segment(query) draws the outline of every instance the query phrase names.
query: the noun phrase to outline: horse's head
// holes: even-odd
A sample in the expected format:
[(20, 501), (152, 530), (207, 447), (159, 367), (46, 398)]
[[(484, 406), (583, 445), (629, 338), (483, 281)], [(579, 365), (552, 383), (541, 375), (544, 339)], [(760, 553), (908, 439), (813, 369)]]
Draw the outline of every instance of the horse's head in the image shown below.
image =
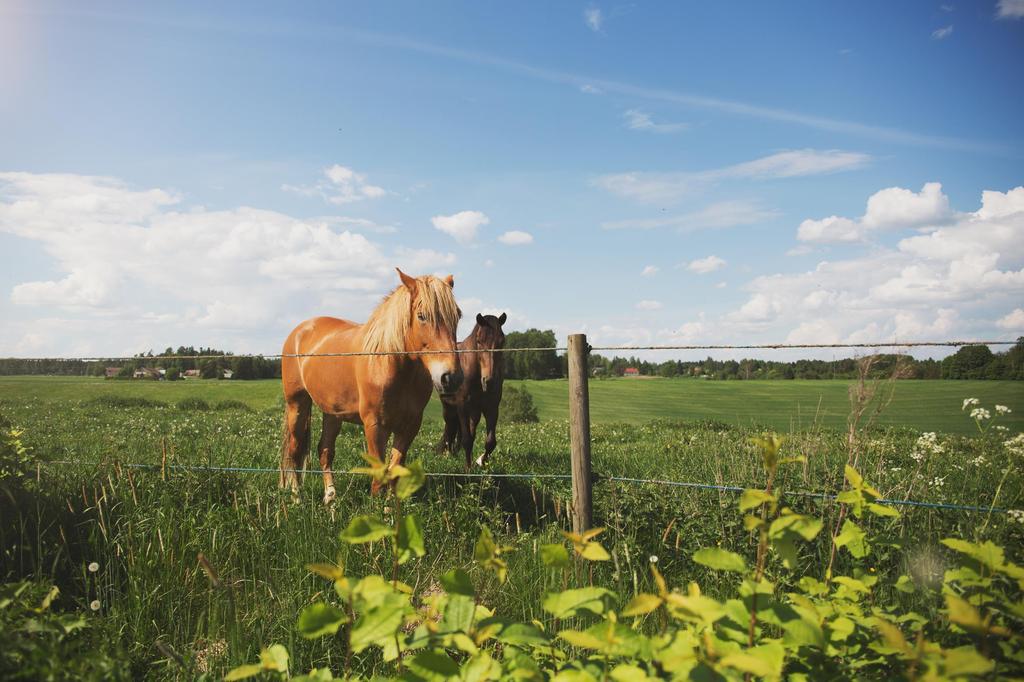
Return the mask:
[(398, 270), (402, 283), (410, 295), (410, 321), (405, 337), (406, 351), (447, 351), (451, 352), (421, 354), (413, 357), (422, 362), (431, 375), (435, 387), (440, 394), (447, 395), (455, 392), (462, 383), (463, 375), (455, 350), (457, 325), (461, 314), (453, 296), (454, 278), (450, 275), (443, 280), (430, 275), (414, 278)]
[[(477, 348), (483, 350), (503, 349), (505, 341), (505, 337), (502, 327), (507, 318), (507, 314), (503, 313), (499, 316), (477, 314), (477, 325), (474, 330), (474, 343)], [(493, 379), (500, 378), (503, 359), (500, 354), (490, 353), (478, 353), (482, 391), (487, 392), (489, 385)]]

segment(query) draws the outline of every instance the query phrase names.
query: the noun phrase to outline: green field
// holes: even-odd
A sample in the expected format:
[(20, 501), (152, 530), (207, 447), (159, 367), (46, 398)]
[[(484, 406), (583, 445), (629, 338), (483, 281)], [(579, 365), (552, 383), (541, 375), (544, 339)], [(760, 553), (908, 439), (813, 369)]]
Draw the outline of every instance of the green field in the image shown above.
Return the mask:
[[(29, 576), (61, 587), (63, 607), (88, 613), (91, 600), (101, 602), (95, 620), (137, 679), (191, 679), (153, 645), (159, 640), (189, 661), (202, 661), (215, 676), (256, 657), (260, 646), (279, 641), (291, 650), (295, 671), (317, 666), (342, 667), (336, 648), (297, 636), (295, 614), (324, 593), (324, 583), (305, 570), (306, 563), (342, 560), (350, 576), (380, 573), (390, 560), (384, 543), (338, 548), (337, 535), (355, 514), (389, 515), (389, 499), (369, 497), (366, 478), (340, 475), (336, 505), (323, 508), (319, 476), (307, 475), (298, 505), (277, 490), (277, 472), (207, 471), (206, 466), (275, 469), (279, 455), (281, 412), (276, 381), (129, 382), (79, 378), (0, 377), (0, 413), (20, 430), (30, 458), (23, 491), (0, 476), (0, 572), (6, 581)], [(751, 559), (756, 548), (730, 492), (610, 481), (610, 476), (754, 487), (764, 485), (764, 473), (749, 439), (769, 426), (788, 432), (783, 454), (803, 456), (807, 461), (786, 467), (774, 484), (781, 490), (835, 493), (843, 487), (843, 467), (851, 455), (845, 431), (848, 383), (839, 381), (707, 382), (692, 380), (604, 380), (591, 382), (595, 523), (610, 529), (602, 538), (614, 560), (595, 567), (590, 578), (624, 596), (653, 588), (645, 565), (652, 556), (673, 586), (695, 581), (711, 596), (733, 590), (734, 579), (695, 564), (690, 557), (700, 548), (720, 546)], [(1024, 483), (1019, 460), (1002, 442), (1022, 428), (1022, 385), (1008, 382), (907, 382), (897, 384), (895, 398), (875, 425), (861, 429), (853, 442), (858, 469), (888, 498), (971, 505), (1024, 507)], [(512, 619), (551, 621), (538, 605), (543, 591), (561, 589), (561, 579), (541, 566), (537, 548), (568, 527), (568, 480), (533, 478), (471, 480), (434, 476), (402, 509), (421, 518), (429, 554), (402, 566), (397, 576), (419, 593), (431, 587), (439, 574), (457, 566), (473, 573), (482, 601)], [(908, 572), (924, 585), (939, 585), (947, 556), (937, 541), (947, 536), (975, 538), (980, 529), (1019, 563), (1024, 527), (1007, 515), (979, 512), (905, 507), (900, 518), (864, 518), (863, 527), (888, 539), (872, 556), (870, 570), (889, 582)], [(501, 424), (489, 473), (567, 474), (570, 468), (565, 381), (523, 382), (539, 406), (540, 424)], [(473, 563), (473, 545), (482, 524), (509, 547), (509, 581), (501, 587)], [(434, 452), (440, 432), (435, 402), (409, 455), (435, 474), (462, 472), (460, 459)], [(1015, 411), (996, 423), (1009, 429), (982, 435), (960, 407), (966, 397), (976, 397), (991, 411), (998, 402)], [(827, 532), (803, 548), (795, 575), (821, 575), (831, 545)], [(359, 465), (363, 444), (361, 430), (348, 425), (339, 438), (335, 472)], [(902, 598), (928, 618), (940, 618), (941, 596), (936, 586)], [(838, 506), (786, 495), (785, 504), (834, 525)], [(392, 670), (375, 654), (359, 658), (357, 671), (367, 676)], [(206, 556), (229, 588), (213, 588), (196, 562), (199, 552)], [(922, 454), (917, 441), (923, 430), (938, 430), (939, 451)], [(185, 398), (201, 398), (213, 408), (177, 406)], [(110, 398), (147, 398), (151, 403), (121, 406)], [(843, 554), (835, 570), (849, 572), (857, 566)], [(220, 401), (240, 401), (243, 405), (216, 409)], [(169, 466), (165, 481), (158, 467), (165, 456)], [(101, 566), (95, 575), (85, 571), (91, 561)], [(125, 463), (154, 465), (152, 469), (128, 468)], [(994, 492), (1008, 471), (998, 500)]]
[[(844, 427), (849, 409), (849, 380), (707, 381), (688, 379), (606, 379), (590, 381), (591, 416), (593, 423), (642, 423), (655, 419), (686, 420), (712, 419), (740, 426), (761, 426), (783, 431), (800, 430), (816, 424), (832, 428)], [(258, 410), (278, 404), (280, 388), (275, 380), (237, 382), (192, 380), (175, 382), (115, 381), (84, 377), (0, 377), (0, 401), (17, 401), (32, 398), (44, 401), (85, 401), (108, 394), (140, 397), (172, 403), (187, 397), (200, 397), (208, 401), (240, 400)], [(879, 423), (936, 432), (969, 433), (976, 429), (960, 410), (964, 398), (976, 397), (985, 405), (1004, 404), (1014, 410), (1002, 423), (1016, 430), (1024, 429), (1024, 382), (1002, 381), (901, 381), (896, 385), (892, 402), (879, 418)], [(543, 381), (509, 381), (510, 385), (524, 386), (531, 393), (543, 420), (568, 419), (568, 383), (564, 380)], [(427, 419), (441, 418), (436, 397), (428, 407)]]

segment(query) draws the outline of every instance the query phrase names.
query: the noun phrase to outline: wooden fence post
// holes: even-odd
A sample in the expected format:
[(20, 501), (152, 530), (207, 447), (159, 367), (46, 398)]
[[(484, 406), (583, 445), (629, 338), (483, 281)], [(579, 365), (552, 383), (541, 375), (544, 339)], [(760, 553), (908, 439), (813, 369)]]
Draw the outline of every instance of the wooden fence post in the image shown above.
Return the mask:
[(589, 345), (584, 334), (573, 334), (568, 337), (568, 368), (570, 411), (570, 426), (573, 504), (573, 532), (581, 533), (589, 529), (592, 524), (591, 449), (589, 409), (588, 366)]

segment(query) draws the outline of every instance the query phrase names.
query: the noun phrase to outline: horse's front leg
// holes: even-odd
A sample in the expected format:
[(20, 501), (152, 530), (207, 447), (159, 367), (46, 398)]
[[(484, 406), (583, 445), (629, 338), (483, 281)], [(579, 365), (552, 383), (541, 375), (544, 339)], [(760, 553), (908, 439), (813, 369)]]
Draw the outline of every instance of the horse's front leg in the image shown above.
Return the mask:
[(405, 456), (420, 428), (422, 421), (422, 413), (402, 421), (401, 425), (397, 427), (395, 432), (391, 450), (391, 456), (389, 464), (389, 469), (403, 464)]
[(498, 418), (498, 408), (496, 405), (491, 408), (484, 411), (484, 416), (486, 420), (486, 428), (485, 451), (477, 460), (478, 466), (483, 466), (496, 447), (496, 426)]
[(461, 437), (461, 445), (464, 451), (465, 461), (465, 471), (470, 471), (472, 467), (472, 454), (477, 426), (479, 422), (480, 416), (480, 410), (467, 408), (460, 411)]
[[(383, 461), (385, 449), (390, 432), (382, 425), (375, 420), (363, 418), (364, 432), (367, 445), (367, 452), (370, 457)], [(381, 486), (375, 479), (371, 485), (371, 494), (375, 495), (379, 493)]]
[(323, 427), (318, 446), (318, 453), (323, 476), (324, 488), (323, 504), (327, 505), (334, 501), (336, 494), (333, 478), (332, 466), (335, 453), (336, 440), (342, 426), (342, 419), (338, 416), (325, 413), (323, 419)]

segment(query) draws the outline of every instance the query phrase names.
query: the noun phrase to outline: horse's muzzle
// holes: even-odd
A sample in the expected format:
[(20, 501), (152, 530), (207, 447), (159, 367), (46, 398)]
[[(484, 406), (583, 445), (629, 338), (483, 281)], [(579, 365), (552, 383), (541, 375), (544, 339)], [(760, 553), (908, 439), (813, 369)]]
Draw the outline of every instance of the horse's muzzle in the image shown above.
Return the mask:
[(439, 391), (442, 395), (454, 393), (461, 386), (463, 379), (463, 375), (461, 371), (457, 371), (455, 372), (446, 372), (441, 375)]

